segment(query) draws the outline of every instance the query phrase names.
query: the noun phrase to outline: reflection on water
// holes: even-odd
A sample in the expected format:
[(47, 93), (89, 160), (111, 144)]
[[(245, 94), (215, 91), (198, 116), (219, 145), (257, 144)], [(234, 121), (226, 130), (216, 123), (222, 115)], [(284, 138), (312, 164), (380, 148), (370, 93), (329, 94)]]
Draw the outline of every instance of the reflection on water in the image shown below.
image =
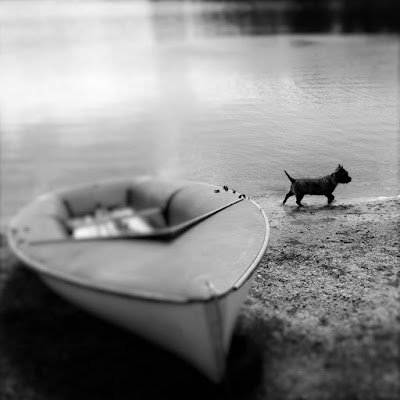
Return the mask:
[[(248, 35), (252, 33), (303, 31), (300, 16), (312, 2), (305, 2), (297, 11), (255, 12), (260, 3), (231, 5), (226, 2), (80, 2), (79, 8), (68, 2), (31, 1), (27, 2), (4, 2), (0, 3), (0, 35), (2, 56), (0, 65), (1, 149), (1, 213), (6, 219), (35, 194), (61, 185), (139, 174), (154, 174), (167, 177), (196, 179), (222, 185), (226, 184), (248, 194), (285, 193), (288, 183), (282, 169), (288, 170), (293, 176), (330, 173), (341, 162), (353, 178), (352, 184), (340, 189), (338, 198), (397, 194), (397, 149), (399, 84), (398, 77), (399, 38), (388, 35), (302, 35), (298, 34)], [(338, 32), (338, 9), (327, 18), (318, 18), (318, 23)], [(269, 2), (269, 10), (278, 7), (278, 2)]]

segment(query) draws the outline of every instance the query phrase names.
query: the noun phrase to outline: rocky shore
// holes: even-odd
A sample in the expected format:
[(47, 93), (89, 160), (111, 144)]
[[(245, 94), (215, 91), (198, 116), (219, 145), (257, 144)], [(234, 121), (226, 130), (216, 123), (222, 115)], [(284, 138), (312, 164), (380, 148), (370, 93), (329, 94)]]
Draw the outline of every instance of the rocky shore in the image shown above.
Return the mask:
[(265, 209), (270, 210), (271, 236), (269, 251), (259, 271), (242, 314), (242, 324), (258, 343), (263, 345), (264, 363), (262, 394), (259, 398), (282, 399), (396, 399), (400, 392), (400, 202), (398, 198), (372, 201), (355, 201), (326, 207), (318, 196), (312, 205), (300, 209), (294, 205), (281, 207), (273, 200), (259, 200)]
[(283, 207), (277, 198), (253, 198), (266, 210), (271, 226), (271, 237), (268, 251), (262, 262), (239, 318), (229, 362), (230, 379), (223, 390), (213, 387), (191, 369), (140, 339), (96, 319), (65, 302), (48, 290), (36, 276), (21, 265), (10, 252), (5, 237), (1, 235), (0, 294), (0, 399), (12, 400), (97, 399), (126, 398), (144, 399), (155, 398), (213, 398), (286, 400), (397, 399), (400, 392), (400, 213), (399, 198), (339, 202), (327, 208), (321, 198), (308, 201), (308, 206), (299, 209), (294, 203)]

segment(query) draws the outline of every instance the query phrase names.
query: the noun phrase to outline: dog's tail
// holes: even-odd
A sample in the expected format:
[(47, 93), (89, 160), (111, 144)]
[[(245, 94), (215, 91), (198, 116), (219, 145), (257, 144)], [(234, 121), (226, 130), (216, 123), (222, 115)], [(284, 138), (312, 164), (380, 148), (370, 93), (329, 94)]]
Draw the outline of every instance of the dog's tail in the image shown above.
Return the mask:
[(290, 176), (287, 172), (288, 171), (284, 170), (285, 173), (289, 179), (292, 183), (295, 182), (295, 179)]

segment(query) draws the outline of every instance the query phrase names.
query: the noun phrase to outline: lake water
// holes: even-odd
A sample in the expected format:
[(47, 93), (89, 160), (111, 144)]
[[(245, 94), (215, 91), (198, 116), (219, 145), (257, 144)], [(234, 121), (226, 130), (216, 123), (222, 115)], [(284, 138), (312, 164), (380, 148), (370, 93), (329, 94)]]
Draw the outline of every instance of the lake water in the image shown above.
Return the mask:
[(87, 2), (13, 2), (1, 1), (0, 6), (1, 214), (3, 222), (39, 193), (65, 185), (140, 174), (197, 180), (231, 187), (250, 195), (276, 195), (283, 198), (290, 184), (282, 169), (294, 176), (312, 176), (331, 173), (340, 162), (353, 178), (351, 184), (337, 187), (338, 199), (400, 195), (398, 180), (399, 158), (399, 36), (386, 34), (372, 35), (361, 34), (345, 35), (338, 33), (305, 35), (281, 32), (273, 35), (254, 34), (232, 18), (222, 18), (224, 4), (215, 3)]

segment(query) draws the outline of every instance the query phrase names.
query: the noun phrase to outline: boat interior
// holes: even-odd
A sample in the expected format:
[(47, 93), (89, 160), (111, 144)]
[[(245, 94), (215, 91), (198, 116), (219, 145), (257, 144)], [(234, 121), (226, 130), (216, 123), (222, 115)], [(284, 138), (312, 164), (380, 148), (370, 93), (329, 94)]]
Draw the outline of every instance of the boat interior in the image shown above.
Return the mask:
[(183, 226), (193, 224), (196, 220), (217, 209), (237, 200), (239, 195), (231, 192), (218, 190), (216, 186), (187, 182), (173, 183), (161, 181), (157, 182), (151, 181), (103, 183), (63, 190), (46, 195), (34, 202), (24, 214), (24, 225), (23, 230), (29, 231), (30, 241), (55, 239), (59, 240), (70, 239), (82, 240), (100, 238), (109, 238), (125, 236), (165, 238), (172, 236), (171, 232), (178, 227), (181, 231)]

